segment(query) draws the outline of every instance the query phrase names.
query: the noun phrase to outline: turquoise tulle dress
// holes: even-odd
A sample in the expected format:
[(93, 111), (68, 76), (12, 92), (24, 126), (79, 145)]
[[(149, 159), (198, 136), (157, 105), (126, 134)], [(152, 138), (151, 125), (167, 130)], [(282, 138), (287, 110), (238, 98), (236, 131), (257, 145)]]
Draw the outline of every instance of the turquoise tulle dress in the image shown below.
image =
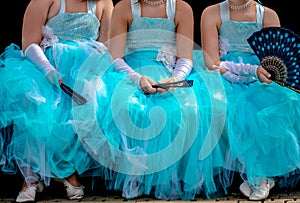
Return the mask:
[[(2, 142), (3, 148), (2, 158), (11, 164), (10, 172), (19, 168), (26, 180), (41, 178), (49, 185), (49, 178), (65, 178), (76, 172), (81, 176), (89, 170), (99, 166), (80, 143), (74, 124), (80, 122), (75, 120), (73, 109), (79, 106), (72, 98), (55, 85), (51, 84), (37, 66), (24, 57), (19, 47), (12, 43), (1, 56), (1, 66), (0, 71), (2, 84), (0, 90), (1, 97), (0, 108), (0, 128), (13, 125), (13, 132), (10, 142)], [(79, 13), (73, 14), (65, 13), (65, 2), (62, 0), (59, 14), (48, 20), (43, 30), (43, 39), (40, 45), (43, 49), (50, 62), (60, 73), (65, 84), (82, 94), (90, 102), (89, 88), (93, 88), (98, 82), (98, 75), (102, 66), (92, 67), (82, 66), (90, 55), (102, 59), (109, 64), (111, 60), (105, 46), (97, 40), (100, 23), (95, 14), (96, 5), (94, 1), (87, 1), (89, 13)], [(30, 172), (30, 167), (39, 177)], [(15, 162), (19, 167), (13, 168), (13, 167)]]
[[(241, 172), (243, 178), (247, 178), (250, 183), (254, 184), (259, 177), (284, 177), (284, 182), (279, 181), (279, 186), (286, 186), (295, 180), (292, 176), (299, 168), (300, 164), (300, 150), (299, 146), (300, 134), (299, 122), (300, 116), (300, 98), (299, 94), (274, 82), (270, 84), (262, 83), (255, 81), (249, 84), (231, 84), (224, 79), (224, 85), (226, 89), (228, 102), (228, 115), (227, 119), (231, 158), (239, 163), (230, 168)], [(256, 12), (257, 18), (256, 22), (238, 22), (230, 20), (230, 14), (226, 0), (220, 4), (222, 24), (219, 30), (220, 51), (221, 61), (232, 61), (238, 63), (245, 63), (260, 65), (260, 62), (252, 50), (247, 42), (247, 38), (254, 32), (261, 29), (264, 15), (264, 7), (256, 2)]]
[[(96, 102), (90, 104), (90, 118), (81, 118), (87, 121), (88, 129), (94, 129), (92, 134), (78, 126), (81, 130), (80, 137), (85, 147), (96, 160), (110, 170), (104, 172), (107, 189), (121, 191), (123, 197), (130, 199), (146, 195), (154, 196), (158, 199), (194, 199), (196, 195), (205, 195), (209, 198), (217, 192), (217, 188), (222, 187), (222, 181), (216, 180), (224, 164), (224, 152), (226, 145), (219, 144), (217, 140), (220, 139), (223, 126), (219, 124), (224, 118), (226, 113), (223, 87), (221, 77), (218, 73), (204, 71), (198, 72), (194, 69), (187, 79), (194, 81), (193, 87), (176, 89), (163, 94), (145, 95), (139, 87), (131, 82), (124, 73), (114, 71), (114, 67), (110, 66), (103, 74), (103, 83), (97, 90)], [(131, 5), (133, 20), (127, 35), (127, 47), (124, 59), (130, 67), (141, 74), (148, 76), (157, 82), (170, 76), (175, 62), (176, 37), (174, 19), (176, 5), (175, 0), (166, 0), (166, 8), (167, 18), (153, 18), (141, 17), (140, 5), (136, 0), (132, 0)], [(97, 60), (91, 56), (86, 65), (98, 64)], [(97, 123), (95, 123), (92, 114), (96, 108)], [(202, 59), (196, 64), (204, 64)], [(108, 155), (111, 159), (104, 160)]]

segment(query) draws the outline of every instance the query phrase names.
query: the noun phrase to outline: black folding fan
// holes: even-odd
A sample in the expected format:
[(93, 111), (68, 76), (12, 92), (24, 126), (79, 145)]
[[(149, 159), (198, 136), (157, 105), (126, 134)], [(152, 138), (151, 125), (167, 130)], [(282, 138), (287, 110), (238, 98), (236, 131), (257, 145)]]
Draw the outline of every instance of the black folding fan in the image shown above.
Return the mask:
[(151, 86), (154, 88), (164, 88), (179, 87), (192, 87), (193, 85), (193, 80), (182, 80), (180, 81), (174, 82), (162, 83), (154, 85)]
[(65, 84), (61, 81), (59, 82), (60, 84), (60, 88), (67, 94), (72, 97), (72, 98), (78, 105), (82, 105), (86, 103), (87, 102), (86, 98), (85, 98), (81, 95)]
[(265, 68), (271, 75), (271, 79), (275, 82), (281, 85), (289, 88), (299, 93), (300, 93), (300, 38), (297, 34), (290, 30), (286, 28), (280, 27), (267, 27), (255, 32), (247, 39), (249, 44), (259, 59), (263, 68)]

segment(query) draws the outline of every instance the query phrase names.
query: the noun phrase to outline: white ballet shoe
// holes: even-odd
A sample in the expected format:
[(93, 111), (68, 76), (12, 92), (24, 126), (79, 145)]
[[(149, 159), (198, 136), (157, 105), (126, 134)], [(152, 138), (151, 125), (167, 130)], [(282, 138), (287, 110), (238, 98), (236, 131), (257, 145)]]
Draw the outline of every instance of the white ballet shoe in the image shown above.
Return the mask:
[(263, 200), (268, 198), (270, 190), (275, 186), (275, 181), (272, 179), (268, 178), (264, 180), (263, 181), (259, 186), (258, 186), (254, 188), (253, 187), (253, 191), (250, 195), (249, 200)]
[(66, 189), (67, 195), (70, 200), (79, 200), (83, 198), (84, 196), (84, 186), (82, 186), (82, 185), (78, 187), (71, 185), (68, 181), (64, 180), (63, 179), (63, 183)]
[(248, 181), (244, 181), (240, 186), (239, 188), (241, 193), (245, 196), (249, 198), (251, 193), (252, 193), (252, 189)]
[(44, 188), (44, 184), (41, 182), (39, 182), (39, 183), (28, 186), (21, 191), (19, 193), (16, 199), (16, 202), (35, 202), (36, 192), (42, 192)]

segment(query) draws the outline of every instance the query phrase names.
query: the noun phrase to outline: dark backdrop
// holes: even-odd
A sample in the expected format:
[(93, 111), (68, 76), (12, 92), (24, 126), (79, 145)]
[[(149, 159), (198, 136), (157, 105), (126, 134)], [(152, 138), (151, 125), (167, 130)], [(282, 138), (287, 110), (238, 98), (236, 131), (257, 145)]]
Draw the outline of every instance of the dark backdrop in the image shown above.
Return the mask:
[[(30, 0), (20, 0), (14, 1), (11, 0), (7, 1), (3, 1), (2, 3), (0, 15), (2, 24), (1, 23), (0, 38), (0, 52), (1, 54), (5, 47), (12, 43), (19, 45), (21, 45), (22, 20), (25, 9)], [(300, 17), (300, 11), (294, 3), (294, 1), (289, 0), (285, 1), (281, 0), (260, 0), (264, 5), (269, 7), (275, 10), (278, 14), (281, 21), (281, 25), (292, 30), (298, 34), (300, 34), (300, 25), (299, 21)], [(200, 45), (200, 17), (203, 10), (206, 6), (216, 3), (220, 2), (220, 0), (186, 0), (193, 8), (195, 23), (195, 43)], [(116, 3), (120, 0), (114, 0), (114, 3)]]

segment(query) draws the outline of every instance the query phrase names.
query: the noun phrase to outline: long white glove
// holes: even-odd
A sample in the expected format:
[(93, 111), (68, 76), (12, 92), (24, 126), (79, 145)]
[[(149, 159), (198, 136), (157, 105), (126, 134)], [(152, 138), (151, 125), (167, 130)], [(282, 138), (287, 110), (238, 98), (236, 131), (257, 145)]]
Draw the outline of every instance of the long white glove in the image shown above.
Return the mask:
[(229, 71), (228, 71), (221, 75), (226, 79), (226, 80), (232, 83), (244, 84), (248, 84), (255, 81), (257, 80), (253, 77), (238, 75), (235, 74)]
[(44, 53), (40, 46), (36, 44), (32, 44), (26, 48), (25, 52), (25, 56), (31, 61), (39, 67), (41, 71), (43, 71), (45, 75), (48, 75), (48, 73), (56, 69), (52, 66), (47, 58)]
[(257, 71), (258, 66), (257, 65), (253, 65), (240, 63), (236, 63), (229, 61), (223, 61), (220, 63), (220, 67), (227, 69), (228, 71), (222, 75), (225, 79), (232, 83), (247, 84), (248, 84), (257, 80), (258, 80)]
[(191, 71), (193, 66), (193, 62), (190, 59), (186, 58), (181, 58), (177, 60), (176, 63), (175, 67), (172, 73), (172, 77), (174, 78), (175, 82), (178, 81), (183, 80), (189, 75)]
[(257, 70), (258, 66), (257, 65), (253, 65), (240, 63), (236, 63), (229, 61), (223, 61), (220, 63), (220, 67), (224, 68), (233, 73), (237, 75), (253, 77), (256, 79), (258, 79), (257, 74)]
[(60, 78), (60, 76), (58, 72), (56, 70), (51, 64), (45, 55), (43, 51), (39, 45), (35, 44), (31, 44), (31, 45), (27, 47), (24, 54), (29, 60), (38, 66), (40, 70), (44, 73), (48, 80), (52, 83), (57, 83)]
[(112, 62), (114, 63), (114, 67), (116, 71), (128, 73), (127, 74), (128, 79), (132, 81), (135, 84), (139, 86), (139, 80), (140, 82), (141, 75), (135, 71), (121, 58), (117, 58)]

